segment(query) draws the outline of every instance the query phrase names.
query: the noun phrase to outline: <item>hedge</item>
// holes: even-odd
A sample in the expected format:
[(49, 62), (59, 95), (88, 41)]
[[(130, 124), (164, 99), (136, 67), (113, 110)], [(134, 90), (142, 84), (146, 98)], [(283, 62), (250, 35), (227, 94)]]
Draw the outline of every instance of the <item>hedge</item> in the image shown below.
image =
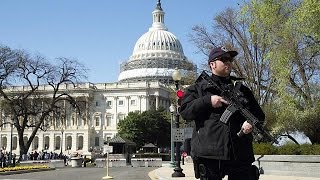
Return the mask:
[(272, 145), (269, 143), (255, 143), (253, 144), (254, 154), (273, 155), (320, 155), (320, 144), (313, 144), (315, 145), (308, 144), (304, 144), (300, 145), (294, 144), (289, 143), (281, 146), (276, 146)]

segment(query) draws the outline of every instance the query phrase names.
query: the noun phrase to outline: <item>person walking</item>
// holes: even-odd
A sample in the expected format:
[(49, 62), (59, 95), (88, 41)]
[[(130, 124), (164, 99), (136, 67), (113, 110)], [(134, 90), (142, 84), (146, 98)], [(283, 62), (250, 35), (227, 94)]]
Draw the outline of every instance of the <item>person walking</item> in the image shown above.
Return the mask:
[[(238, 111), (231, 115), (227, 123), (221, 122), (220, 118), (226, 109), (230, 102), (226, 100), (218, 89), (200, 76), (194, 84), (188, 87), (184, 95), (180, 109), (180, 114), (185, 120), (190, 121), (194, 120), (195, 124), (191, 141), (191, 153), (194, 163), (195, 177), (204, 180), (221, 180), (227, 174), (229, 180), (252, 180), (260, 178), (256, 167), (251, 164), (255, 161), (254, 157), (252, 144), (253, 138), (252, 133), (253, 127)], [(265, 119), (265, 115), (255, 98), (251, 90), (239, 82), (240, 86), (235, 86), (233, 82), (241, 79), (229, 75), (231, 74), (234, 57), (238, 55), (238, 51), (230, 51), (224, 47), (218, 47), (211, 50), (208, 61), (208, 65), (212, 73), (211, 78), (215, 84), (223, 89), (228, 89), (231, 91), (237, 87), (241, 93), (241, 99), (246, 108), (262, 123)], [(239, 132), (245, 135), (238, 136)]]

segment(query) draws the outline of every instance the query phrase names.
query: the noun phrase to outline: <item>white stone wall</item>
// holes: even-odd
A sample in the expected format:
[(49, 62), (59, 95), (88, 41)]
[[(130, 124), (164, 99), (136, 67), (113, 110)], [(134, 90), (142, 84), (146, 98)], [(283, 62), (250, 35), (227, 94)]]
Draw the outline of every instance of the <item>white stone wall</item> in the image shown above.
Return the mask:
[[(115, 136), (117, 132), (117, 125), (119, 121), (127, 116), (129, 112), (136, 111), (142, 112), (150, 109), (152, 105), (158, 107), (162, 106), (168, 109), (170, 105), (169, 98), (169, 93), (165, 86), (157, 82), (139, 82), (135, 83), (106, 83), (98, 84), (86, 83), (78, 85), (77, 92), (71, 94), (76, 97), (86, 97), (90, 101), (88, 104), (88, 111), (83, 113), (88, 115), (88, 122), (85, 124), (84, 120), (79, 124), (78, 117), (76, 114), (74, 121), (72, 118), (72, 112), (68, 113), (70, 115), (67, 119), (63, 130), (62, 147), (63, 153), (69, 154), (75, 151), (84, 154), (88, 154), (89, 148), (96, 145), (95, 138), (99, 136), (99, 146), (102, 147), (104, 141)], [(55, 149), (57, 137), (62, 137), (61, 127), (56, 127), (53, 125), (45, 132), (39, 130), (36, 136), (39, 140), (37, 149), (33, 149), (33, 144), (28, 151), (38, 151), (45, 150), (49, 152), (53, 152), (60, 153), (61, 149)], [(0, 133), (0, 148), (2, 148), (4, 137), (7, 138), (5, 151), (10, 151), (11, 138), (10, 137), (10, 124), (5, 127), (2, 127)], [(79, 150), (77, 148), (79, 144), (79, 136), (83, 136), (83, 149)], [(48, 149), (45, 149), (45, 137), (49, 137), (49, 145)], [(30, 137), (31, 133), (31, 130), (26, 129), (25, 136)], [(72, 142), (69, 150), (68, 148), (68, 140), (71, 136)], [(17, 144), (18, 148), (12, 151), (14, 153), (19, 154), (19, 145)], [(111, 117), (110, 125), (107, 125), (107, 117)], [(66, 88), (71, 91), (76, 89), (72, 87), (66, 86)], [(14, 128), (13, 133), (13, 137), (17, 137), (17, 133)], [(111, 105), (109, 107), (107, 102), (110, 101)], [(22, 88), (19, 90), (27, 89), (26, 87)], [(46, 91), (50, 92), (50, 88)]]

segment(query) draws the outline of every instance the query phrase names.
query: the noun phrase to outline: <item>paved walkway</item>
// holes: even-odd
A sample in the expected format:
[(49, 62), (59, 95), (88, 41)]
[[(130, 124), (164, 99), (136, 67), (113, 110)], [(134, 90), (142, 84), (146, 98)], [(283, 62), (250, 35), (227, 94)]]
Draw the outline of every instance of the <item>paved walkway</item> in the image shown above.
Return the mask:
[[(153, 180), (195, 180), (193, 168), (193, 164), (191, 163), (185, 163), (185, 165), (181, 165), (182, 170), (183, 168), (183, 172), (185, 175), (185, 177), (180, 177), (172, 178), (171, 176), (173, 172), (174, 172), (172, 167), (170, 167), (170, 164), (163, 164), (163, 167), (161, 167), (149, 173), (149, 177)], [(260, 176), (260, 180), (320, 180), (320, 178), (310, 177), (305, 177), (289, 176), (269, 175), (263, 174)], [(222, 180), (227, 180), (227, 177), (226, 177)]]

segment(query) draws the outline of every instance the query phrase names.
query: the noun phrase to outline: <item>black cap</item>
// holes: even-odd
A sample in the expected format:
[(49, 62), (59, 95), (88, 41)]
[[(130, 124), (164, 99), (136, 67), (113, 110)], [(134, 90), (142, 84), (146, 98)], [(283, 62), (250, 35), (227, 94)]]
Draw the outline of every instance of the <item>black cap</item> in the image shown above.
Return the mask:
[(232, 58), (238, 55), (238, 52), (236, 51), (230, 51), (226, 48), (222, 46), (223, 47), (213, 48), (211, 51), (209, 55), (208, 63), (212, 61), (214, 61), (221, 57), (230, 57)]

